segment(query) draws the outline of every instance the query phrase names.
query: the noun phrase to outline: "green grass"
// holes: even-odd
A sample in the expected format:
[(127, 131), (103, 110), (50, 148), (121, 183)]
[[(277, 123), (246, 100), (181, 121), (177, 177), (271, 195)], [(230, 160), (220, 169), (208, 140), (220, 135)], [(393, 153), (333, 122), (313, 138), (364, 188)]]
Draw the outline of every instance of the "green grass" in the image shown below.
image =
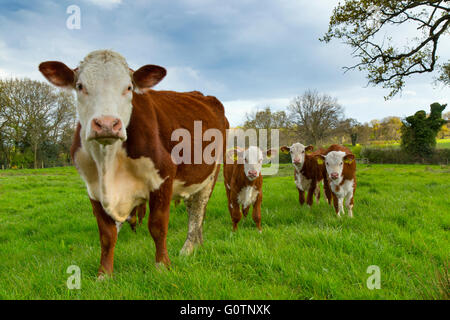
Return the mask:
[[(115, 253), (115, 277), (102, 282), (96, 281), (100, 250), (97, 227), (83, 183), (74, 168), (59, 168), (39, 170), (18, 170), (0, 171), (0, 299), (401, 299), (448, 298), (448, 266), (450, 255), (449, 231), (450, 227), (450, 167), (407, 165), (358, 165), (358, 186), (355, 198), (354, 218), (337, 219), (332, 209), (322, 201), (311, 209), (300, 207), (290, 165), (281, 167), (279, 176), (265, 178), (262, 213), (263, 233), (258, 233), (250, 217), (242, 221), (238, 232), (232, 234), (223, 181), (219, 181), (208, 206), (204, 230), (205, 244), (190, 257), (180, 257), (178, 253), (184, 242), (187, 230), (187, 216), (184, 205), (172, 207), (168, 238), (168, 248), (172, 263), (170, 271), (158, 272), (154, 266), (154, 245), (146, 226), (141, 226), (135, 235), (126, 224), (120, 233)], [(76, 264), (82, 271), (82, 290), (68, 290), (66, 268)], [(369, 275), (366, 271), (369, 265), (378, 265), (381, 271), (381, 290), (369, 290), (365, 284)]]

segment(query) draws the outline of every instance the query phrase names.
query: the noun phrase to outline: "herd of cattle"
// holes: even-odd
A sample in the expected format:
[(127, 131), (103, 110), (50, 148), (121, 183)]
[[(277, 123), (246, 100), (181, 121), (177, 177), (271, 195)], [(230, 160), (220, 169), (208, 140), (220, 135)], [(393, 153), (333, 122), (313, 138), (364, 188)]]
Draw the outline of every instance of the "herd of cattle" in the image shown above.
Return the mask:
[[(137, 218), (142, 222), (148, 202), (150, 211), (148, 222), (148, 227), (156, 248), (156, 264), (168, 266), (170, 262), (166, 245), (171, 200), (184, 200), (189, 217), (187, 238), (180, 253), (188, 255), (203, 242), (202, 226), (206, 208), (220, 171), (220, 162), (224, 162), (223, 175), (234, 231), (243, 215), (245, 216), (253, 205), (252, 216), (258, 229), (261, 230), (262, 177), (261, 171), (264, 158), (270, 158), (277, 150), (268, 150), (263, 153), (256, 145), (245, 149), (226, 150), (226, 142), (216, 153), (214, 163), (174, 163), (171, 153), (177, 142), (171, 139), (172, 132), (179, 128), (195, 133), (194, 121), (202, 121), (203, 132), (211, 129), (221, 133), (225, 140), (229, 125), (224, 112), (224, 107), (215, 97), (205, 96), (199, 92), (180, 93), (171, 91), (158, 91), (150, 89), (165, 77), (166, 69), (153, 65), (146, 65), (135, 71), (129, 68), (127, 62), (120, 54), (107, 50), (100, 50), (88, 54), (76, 69), (72, 69), (57, 60), (40, 63), (39, 69), (46, 79), (58, 87), (75, 90), (77, 95), (77, 112), (79, 121), (71, 149), (71, 154), (75, 165), (86, 186), (100, 234), (101, 254), (99, 277), (113, 273), (114, 250), (121, 225), (127, 220), (135, 228)], [(299, 195), (300, 204), (306, 203), (311, 207), (314, 195), (319, 202), (320, 194), (319, 182), (323, 182), (325, 195), (329, 204), (333, 203), (338, 216), (344, 212), (344, 198), (350, 216), (352, 216), (353, 198), (356, 186), (356, 165), (354, 156), (345, 146), (333, 145), (326, 150), (313, 151), (313, 147), (296, 143), (291, 146), (282, 146), (281, 151), (290, 153), (294, 169), (294, 176)], [(200, 141), (201, 150), (208, 149), (207, 141)], [(199, 143), (192, 134), (191, 146)]]

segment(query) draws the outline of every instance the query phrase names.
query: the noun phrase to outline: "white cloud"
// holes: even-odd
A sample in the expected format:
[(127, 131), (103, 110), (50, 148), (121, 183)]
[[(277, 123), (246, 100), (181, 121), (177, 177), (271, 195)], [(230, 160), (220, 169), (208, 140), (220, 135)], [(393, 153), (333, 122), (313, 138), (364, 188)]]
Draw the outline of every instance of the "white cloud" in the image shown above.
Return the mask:
[(225, 91), (225, 85), (207, 78), (202, 75), (199, 70), (197, 70), (191, 67), (167, 67), (167, 75), (165, 79), (164, 78), (159, 86), (158, 84), (158, 89), (163, 89), (179, 91), (183, 92), (188, 91), (200, 91), (206, 95), (208, 95), (212, 92), (219, 93)]
[(230, 127), (235, 127), (244, 123), (246, 118), (246, 114), (256, 110), (265, 108), (266, 106), (270, 106), (272, 111), (275, 111), (283, 109), (290, 104), (291, 98), (266, 98), (268, 99), (260, 98), (262, 99), (246, 100), (240, 100), (222, 101), (225, 109), (226, 116), (230, 123)]

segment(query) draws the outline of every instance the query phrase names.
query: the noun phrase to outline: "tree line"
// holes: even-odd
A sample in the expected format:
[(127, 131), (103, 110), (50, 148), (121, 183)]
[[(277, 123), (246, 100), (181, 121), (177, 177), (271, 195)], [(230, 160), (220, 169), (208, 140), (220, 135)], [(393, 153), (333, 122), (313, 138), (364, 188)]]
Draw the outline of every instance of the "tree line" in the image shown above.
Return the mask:
[[(76, 124), (75, 98), (70, 92), (57, 89), (45, 83), (28, 79), (0, 80), (0, 168), (35, 168), (67, 165), (71, 163), (70, 148)], [(387, 141), (400, 141), (403, 133), (408, 132), (407, 136), (412, 139), (411, 131), (407, 131), (405, 127), (416, 127), (427, 123), (427, 116), (422, 112), (414, 118), (410, 117), (403, 120), (398, 117), (389, 117), (379, 120), (373, 120), (367, 123), (361, 123), (354, 119), (345, 117), (343, 108), (335, 98), (314, 90), (308, 90), (301, 95), (295, 98), (285, 110), (273, 111), (270, 106), (247, 114), (242, 128), (265, 129), (269, 132), (273, 129), (279, 129), (280, 145), (290, 144), (297, 141), (318, 146), (334, 143), (345, 144), (374, 144)], [(433, 127), (439, 139), (450, 136), (449, 123), (450, 111), (442, 116), (446, 121), (437, 122)]]
[(76, 116), (74, 96), (69, 92), (56, 89), (45, 83), (28, 79), (9, 79), (0, 81), (0, 168), (36, 168), (46, 166), (57, 166), (70, 164), (70, 147), (76, 123)]
[[(264, 129), (269, 132), (274, 129), (278, 129), (280, 134), (280, 145), (289, 144), (300, 141), (305, 144), (311, 144), (317, 146), (322, 146), (334, 143), (343, 144), (364, 144), (384, 144), (391, 141), (400, 142), (406, 127), (410, 127), (411, 116), (405, 119), (393, 116), (386, 117), (380, 120), (376, 119), (362, 124), (355, 119), (345, 117), (344, 109), (339, 103), (337, 99), (326, 94), (320, 93), (316, 90), (307, 90), (301, 96), (295, 97), (285, 109), (280, 111), (272, 111), (271, 107), (267, 106), (261, 110), (254, 111), (246, 114), (246, 120), (241, 126), (245, 129)], [(433, 126), (439, 125), (433, 137), (445, 138), (450, 136), (450, 111), (443, 115), (443, 120)], [(441, 119), (440, 115), (436, 115), (432, 112), (433, 117)], [(440, 113), (444, 110), (445, 106), (441, 109)], [(425, 113), (423, 110), (420, 114)]]

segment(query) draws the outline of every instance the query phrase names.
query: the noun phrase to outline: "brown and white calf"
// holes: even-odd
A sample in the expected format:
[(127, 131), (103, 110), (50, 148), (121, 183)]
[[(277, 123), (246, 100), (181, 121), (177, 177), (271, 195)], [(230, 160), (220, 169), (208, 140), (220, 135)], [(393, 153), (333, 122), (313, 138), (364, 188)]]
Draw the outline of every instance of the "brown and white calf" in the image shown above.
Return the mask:
[[(314, 147), (310, 145), (306, 147), (300, 143), (295, 143), (291, 146), (282, 146), (281, 151), (290, 154), (294, 168), (294, 178), (299, 194), (299, 201), (302, 206), (305, 202), (305, 191), (307, 194), (306, 203), (311, 207), (313, 203), (313, 194), (316, 198), (316, 201), (319, 202), (320, 196), (320, 183), (323, 179), (323, 173), (324, 169), (322, 165), (317, 162), (315, 157), (323, 152), (322, 148), (314, 153)], [(325, 194), (329, 204), (331, 201), (331, 193), (325, 184), (324, 185)]]
[(317, 163), (325, 165), (324, 177), (325, 175), (325, 183), (329, 184), (332, 194), (334, 207), (337, 215), (340, 217), (342, 212), (344, 215), (344, 200), (348, 211), (349, 216), (353, 217), (354, 194), (356, 189), (356, 164), (355, 157), (348, 148), (338, 145), (332, 145), (326, 150), (325, 154), (316, 155)]
[[(207, 204), (216, 181), (226, 143), (213, 151), (215, 158), (211, 163), (193, 161), (195, 152), (184, 155), (191, 159), (180, 163), (173, 160), (172, 150), (179, 142), (171, 139), (173, 131), (180, 128), (192, 134), (186, 142), (199, 146), (202, 152), (211, 143), (201, 137), (209, 129), (218, 131), (224, 137), (229, 126), (224, 114), (224, 107), (215, 97), (205, 96), (198, 92), (180, 93), (169, 91), (157, 91), (150, 89), (165, 77), (166, 69), (153, 65), (146, 65), (133, 72), (120, 54), (107, 50), (98, 50), (87, 55), (77, 68), (71, 69), (61, 62), (53, 61), (40, 63), (39, 70), (55, 86), (76, 90), (77, 99), (77, 112), (79, 120), (71, 151), (76, 168), (85, 182), (100, 233), (101, 253), (99, 276), (113, 273), (113, 259), (119, 226), (127, 219), (133, 210), (148, 201), (150, 210), (148, 227), (156, 247), (156, 263), (170, 264), (166, 243), (168, 229), (170, 201), (174, 197), (184, 197), (189, 217), (188, 236), (180, 253), (190, 254), (195, 246), (202, 243), (202, 225)], [(193, 121), (202, 121), (200, 141), (195, 137), (194, 130), (199, 131)]]
[(264, 158), (271, 158), (276, 151), (271, 149), (266, 151), (265, 156), (258, 146), (251, 146), (247, 149), (229, 150), (227, 154), (228, 159), (224, 165), (224, 181), (228, 202), (228, 207), (231, 217), (233, 225), (233, 231), (237, 230), (238, 224), (242, 217), (242, 213), (246, 217), (251, 206), (253, 206), (252, 216), (258, 230), (262, 232), (261, 221), (261, 212), (262, 192), (263, 178), (261, 172)]

